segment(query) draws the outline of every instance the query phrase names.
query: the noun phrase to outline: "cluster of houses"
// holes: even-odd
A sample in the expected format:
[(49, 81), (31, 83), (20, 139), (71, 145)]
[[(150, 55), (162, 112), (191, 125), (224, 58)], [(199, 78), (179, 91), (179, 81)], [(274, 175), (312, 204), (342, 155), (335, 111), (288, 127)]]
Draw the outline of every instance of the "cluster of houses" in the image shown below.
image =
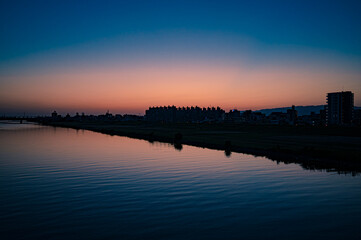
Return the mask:
[[(255, 124), (280, 125), (316, 126), (339, 125), (347, 126), (348, 125), (361, 125), (361, 109), (353, 109), (353, 106), (347, 106), (343, 105), (340, 111), (329, 110), (329, 108), (333, 108), (333, 103), (329, 102), (318, 112), (311, 112), (308, 114), (299, 115), (295, 105), (284, 111), (277, 111), (265, 114), (260, 111), (255, 111), (249, 110), (243, 111), (233, 110), (226, 112), (222, 109), (218, 107), (207, 108), (193, 107), (178, 107), (173, 106), (155, 107), (151, 107), (147, 110), (143, 121), (158, 122), (189, 122), (193, 123), (212, 122)], [(352, 108), (352, 111), (346, 110)]]
[(285, 111), (272, 112), (267, 115), (259, 111), (248, 110), (244, 111), (232, 110), (227, 112), (219, 107), (214, 107), (202, 108), (197, 106), (193, 107), (181, 107), (171, 106), (151, 107), (146, 111), (144, 116), (132, 115), (122, 115), (118, 114), (114, 115), (108, 112), (104, 114), (95, 116), (95, 115), (76, 114), (74, 117), (68, 114), (63, 118), (54, 111), (51, 118), (52, 120), (71, 121), (140, 121), (170, 123), (202, 123), (206, 122), (229, 123), (261, 124), (276, 125), (298, 125), (321, 126), (341, 125), (345, 126), (350, 125), (361, 125), (361, 109), (354, 109), (353, 100), (353, 92), (344, 92), (328, 93), (327, 98), (327, 105), (317, 113), (313, 112), (307, 115), (299, 115), (294, 105)]
[(220, 122), (224, 120), (225, 111), (219, 107), (215, 108), (215, 107), (210, 108), (210, 107), (206, 108), (194, 107), (183, 107), (167, 106), (162, 107), (150, 107), (146, 112), (145, 116), (145, 120), (155, 122), (153, 121), (168, 122)]
[(287, 110), (287, 112), (273, 112), (267, 116), (267, 115), (261, 112), (257, 111), (247, 110), (242, 112), (237, 110), (232, 110), (225, 115), (224, 121), (227, 122), (240, 123), (261, 124), (284, 125), (297, 125), (298, 121), (298, 116), (294, 105), (292, 108)]
[(69, 113), (64, 117), (63, 117), (55, 111), (51, 114), (51, 119), (57, 121), (93, 121), (91, 122), (98, 121), (127, 121), (140, 121), (144, 119), (144, 117), (142, 116), (127, 114), (123, 115), (119, 114), (112, 115), (108, 110), (105, 114), (95, 115), (85, 115), (85, 113), (76, 113), (76, 115), (72, 116), (71, 117)]
[(297, 110), (293, 106), (285, 112), (272, 112), (271, 114), (267, 115), (261, 112), (249, 110), (244, 111), (232, 110), (226, 113), (224, 110), (218, 107), (214, 108), (186, 107), (178, 108), (174, 106), (166, 106), (164, 107), (151, 107), (146, 111), (145, 118), (146, 121), (157, 122), (190, 122), (194, 123), (211, 122), (237, 123), (258, 124), (285, 125), (325, 125), (326, 123), (325, 113), (323, 111), (317, 114), (313, 112), (309, 115), (298, 116)]
[[(267, 115), (259, 111), (248, 110), (244, 111), (233, 110), (226, 112), (222, 109), (218, 107), (216, 108), (184, 107), (178, 108), (174, 106), (167, 107), (150, 107), (146, 112), (145, 116), (133, 115), (126, 114), (124, 115), (107, 113), (99, 115), (85, 115), (84, 113), (71, 116), (68, 113), (64, 118), (55, 111), (52, 114), (52, 120), (65, 121), (144, 121), (151, 122), (174, 123), (202, 123), (206, 122), (223, 123), (255, 124), (276, 125), (294, 125), (317, 126), (327, 126), (327, 114), (326, 107), (318, 113), (312, 112), (307, 115), (303, 115), (299, 116), (297, 111), (294, 106), (291, 107), (284, 112), (281, 111), (273, 112)], [(355, 110), (354, 125), (361, 125), (361, 110)]]

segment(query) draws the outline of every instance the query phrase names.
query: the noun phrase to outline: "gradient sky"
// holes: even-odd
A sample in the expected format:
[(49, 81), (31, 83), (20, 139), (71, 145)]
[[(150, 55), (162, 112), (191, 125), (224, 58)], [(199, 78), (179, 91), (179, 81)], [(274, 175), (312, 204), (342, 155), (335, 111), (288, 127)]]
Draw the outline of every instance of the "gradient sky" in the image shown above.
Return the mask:
[(325, 104), (327, 92), (349, 90), (355, 92), (355, 105), (361, 106), (361, 1), (159, 1), (2, 1), (0, 3), (0, 114), (47, 114), (54, 109), (63, 114), (68, 112), (103, 113), (108, 109), (114, 113), (129, 113), (144, 114), (144, 110), (153, 105), (200, 106), (219, 106), (227, 110), (235, 108), (242, 110), (281, 107), (293, 105), (314, 105)]

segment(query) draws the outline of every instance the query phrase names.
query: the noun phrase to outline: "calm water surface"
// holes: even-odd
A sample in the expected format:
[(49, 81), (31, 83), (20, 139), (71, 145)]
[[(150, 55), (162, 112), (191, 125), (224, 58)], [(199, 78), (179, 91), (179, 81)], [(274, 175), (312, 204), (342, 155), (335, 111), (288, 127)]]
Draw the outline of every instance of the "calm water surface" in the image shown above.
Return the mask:
[(79, 130), (47, 127), (30, 124), (16, 124), (0, 123), (0, 239), (7, 239), (361, 239), (361, 177), (327, 172), (304, 170), (299, 165), (278, 163), (262, 157), (234, 153), (229, 158), (221, 151), (186, 146), (180, 151), (170, 145)]

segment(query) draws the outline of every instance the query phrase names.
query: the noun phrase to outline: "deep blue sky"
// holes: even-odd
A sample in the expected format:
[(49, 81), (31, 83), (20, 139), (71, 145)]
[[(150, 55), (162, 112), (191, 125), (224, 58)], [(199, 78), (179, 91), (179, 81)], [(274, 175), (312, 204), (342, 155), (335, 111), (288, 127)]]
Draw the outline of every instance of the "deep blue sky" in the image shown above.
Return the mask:
[(2, 0), (0, 4), (0, 60), (4, 61), (30, 54), (112, 38), (143, 33), (178, 31), (239, 35), (267, 45), (284, 45), (301, 46), (335, 52), (345, 55), (361, 56), (361, 1), (212, 1), (6, 1)]

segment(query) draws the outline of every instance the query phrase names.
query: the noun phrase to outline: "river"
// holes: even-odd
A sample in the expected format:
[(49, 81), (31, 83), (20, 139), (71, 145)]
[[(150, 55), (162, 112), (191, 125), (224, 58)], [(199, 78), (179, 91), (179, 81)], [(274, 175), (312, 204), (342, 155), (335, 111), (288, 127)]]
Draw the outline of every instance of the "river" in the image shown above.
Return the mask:
[(160, 143), (109, 135), (88, 131), (42, 126), (28, 123), (0, 122), (0, 233), (1, 239), (361, 239), (361, 176), (357, 175), (303, 169), (300, 165), (279, 163), (266, 158), (237, 153), (226, 156), (223, 151), (213, 150), (183, 145), (181, 149), (170, 144)]

